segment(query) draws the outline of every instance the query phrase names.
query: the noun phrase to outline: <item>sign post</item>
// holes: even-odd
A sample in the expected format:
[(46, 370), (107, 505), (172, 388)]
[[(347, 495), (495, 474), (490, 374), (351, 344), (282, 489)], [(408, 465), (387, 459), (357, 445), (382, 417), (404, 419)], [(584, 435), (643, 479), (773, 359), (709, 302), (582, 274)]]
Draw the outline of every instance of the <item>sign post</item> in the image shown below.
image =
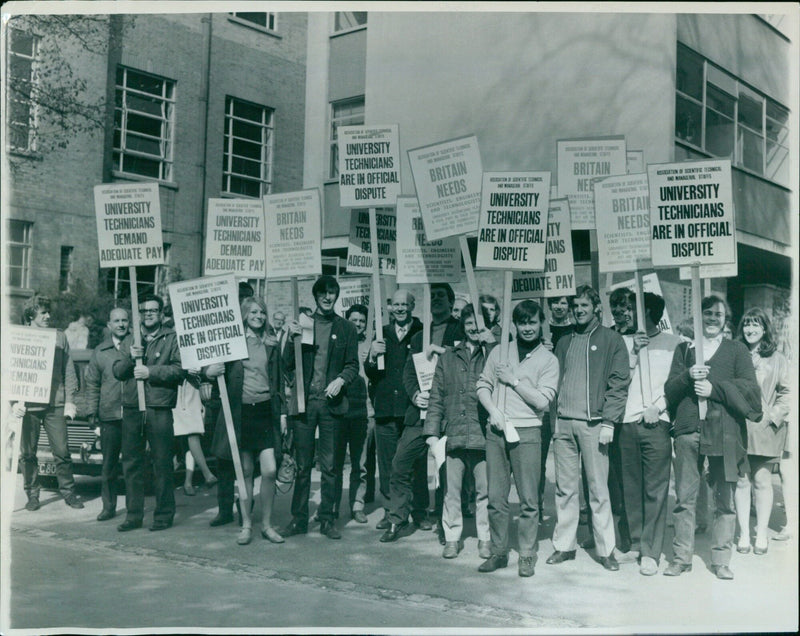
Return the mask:
[[(133, 323), (132, 332), (134, 343), (137, 347), (141, 347), (141, 327), (138, 302), (136, 267), (148, 265), (164, 265), (164, 253), (160, 213), (159, 188), (158, 183), (117, 183), (94, 186), (94, 193), (100, 264), (100, 268), (129, 266), (131, 302)], [(137, 380), (138, 403), (140, 411), (145, 411), (144, 380)], [(142, 366), (141, 358), (136, 358), (136, 367)]]

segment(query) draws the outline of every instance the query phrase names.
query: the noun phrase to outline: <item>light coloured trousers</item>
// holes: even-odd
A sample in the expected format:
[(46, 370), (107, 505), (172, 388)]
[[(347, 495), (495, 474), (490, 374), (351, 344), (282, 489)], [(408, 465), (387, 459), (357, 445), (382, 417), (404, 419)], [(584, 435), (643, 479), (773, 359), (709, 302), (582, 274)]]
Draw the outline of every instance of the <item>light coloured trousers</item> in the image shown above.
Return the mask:
[(446, 491), (444, 499), (442, 522), (446, 541), (452, 542), (461, 540), (463, 526), (462, 505), (462, 486), (464, 473), (468, 470), (474, 477), (476, 493), (476, 523), (478, 539), (482, 541), (488, 541), (490, 537), (488, 511), (488, 487), (485, 451), (477, 449), (462, 449), (449, 450), (446, 456), (446, 472), (447, 476)]

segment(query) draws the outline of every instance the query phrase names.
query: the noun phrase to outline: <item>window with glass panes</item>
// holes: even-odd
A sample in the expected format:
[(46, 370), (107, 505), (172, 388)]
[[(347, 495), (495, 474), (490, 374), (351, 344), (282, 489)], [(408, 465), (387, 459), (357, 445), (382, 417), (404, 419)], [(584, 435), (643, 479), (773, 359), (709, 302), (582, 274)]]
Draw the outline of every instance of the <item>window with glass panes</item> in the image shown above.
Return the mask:
[(172, 181), (175, 104), (175, 82), (161, 77), (119, 66), (116, 73), (115, 122), (113, 149), (113, 169), (121, 173), (138, 175), (164, 181)]
[(367, 18), (368, 12), (335, 12), (334, 17), (334, 32), (337, 32), (349, 30), (364, 26), (367, 24)]
[(258, 197), (271, 193), (273, 153), (273, 119), (274, 113), (272, 109), (228, 96), (226, 100), (223, 159), (223, 175), (222, 192), (249, 197)]
[(74, 248), (71, 246), (61, 246), (60, 262), (59, 283), (59, 291), (62, 292), (69, 291), (72, 283), (73, 267), (73, 254)]
[(35, 150), (35, 131), (37, 111), (35, 101), (32, 97), (36, 88), (35, 66), (38, 48), (38, 37), (17, 29), (9, 29), (7, 45), (7, 83), (6, 102), (7, 146), (14, 150), (30, 151)]
[[(148, 293), (153, 293), (162, 297), (168, 294), (168, 284), (172, 282), (170, 272), (170, 260), (171, 244), (164, 242), (164, 265), (158, 265), (136, 266), (137, 290), (139, 296)], [(130, 277), (129, 266), (102, 270), (106, 278), (106, 288), (109, 293), (115, 294), (115, 298), (130, 298)]]
[(32, 235), (33, 223), (14, 219), (9, 219), (6, 226), (7, 230), (5, 243), (6, 259), (6, 284), (12, 287), (21, 288), (30, 288), (30, 268), (32, 248)]
[(784, 185), (788, 185), (789, 175), (788, 127), (789, 113), (788, 109), (754, 89), (686, 47), (679, 45), (677, 58), (675, 135), (677, 141), (690, 145), (712, 156), (730, 158), (733, 164)]
[(341, 126), (364, 125), (364, 96), (331, 103), (330, 128), (329, 147), (330, 145), (329, 158), (329, 168), (328, 175), (330, 179), (335, 179), (339, 177), (338, 156), (338, 128)]
[(277, 14), (273, 12), (231, 12), (230, 15), (239, 20), (251, 23), (254, 25), (267, 30), (274, 31), (276, 30)]

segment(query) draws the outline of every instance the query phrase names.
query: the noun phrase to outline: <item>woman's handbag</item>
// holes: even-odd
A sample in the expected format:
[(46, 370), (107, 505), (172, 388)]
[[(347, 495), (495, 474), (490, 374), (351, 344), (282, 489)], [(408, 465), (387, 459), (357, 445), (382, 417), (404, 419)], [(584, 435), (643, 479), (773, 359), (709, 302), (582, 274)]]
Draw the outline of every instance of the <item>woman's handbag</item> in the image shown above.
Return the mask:
[(294, 482), (297, 470), (296, 462), (294, 456), (293, 434), (290, 429), (282, 438), (282, 460), (276, 476), (276, 489), (282, 494), (287, 493), (291, 488)]
[(177, 436), (196, 434), (202, 435), (204, 433), (203, 406), (199, 390), (186, 379), (177, 389), (177, 394), (176, 405), (172, 410), (174, 435)]

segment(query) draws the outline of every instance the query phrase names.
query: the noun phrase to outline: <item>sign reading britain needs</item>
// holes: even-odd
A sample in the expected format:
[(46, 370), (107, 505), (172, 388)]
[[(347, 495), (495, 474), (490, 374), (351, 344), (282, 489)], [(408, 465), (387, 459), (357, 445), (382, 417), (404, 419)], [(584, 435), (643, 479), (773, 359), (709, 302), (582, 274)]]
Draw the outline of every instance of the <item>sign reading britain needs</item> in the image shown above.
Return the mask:
[(730, 160), (711, 160), (703, 161), (648, 165), (648, 178), (650, 195), (652, 263), (654, 267), (674, 267), (698, 264), (709, 265), (735, 262), (736, 243)]
[(238, 285), (234, 273), (177, 282), (168, 285), (183, 369), (195, 369), (208, 365), (247, 358), (248, 353), (238, 298)]
[[(347, 255), (347, 272), (352, 273), (372, 273), (371, 235), (370, 230), (369, 211), (352, 209), (351, 213), (350, 232)], [(394, 208), (380, 208), (376, 213), (377, 246), (379, 257), (379, 269), (381, 274), (390, 275), (396, 275), (396, 212)]]
[(322, 270), (321, 259), (321, 211), (319, 190), (315, 188), (293, 192), (263, 196), (265, 220), (265, 226), (270, 229), (266, 233), (267, 247), (267, 279), (277, 279), (320, 274)]
[(650, 255), (649, 208), (647, 175), (643, 173), (621, 176), (609, 177), (594, 185), (595, 209), (597, 231), (599, 272), (630, 272), (651, 267)]
[(412, 283), (450, 283), (459, 282), (461, 275), (461, 253), (458, 239), (454, 237), (432, 241), (426, 240), (418, 202), (416, 196), (400, 196), (397, 200), (397, 282), (401, 284)]
[(547, 240), (544, 270), (531, 272), (514, 272), (512, 287), (512, 300), (519, 300), (528, 298), (569, 296), (575, 294), (575, 282), (569, 204), (566, 198), (550, 200), (547, 228)]
[(559, 197), (568, 197), (572, 218), (572, 230), (596, 229), (594, 214), (593, 195), (593, 184), (598, 177), (603, 178), (610, 176), (627, 174), (627, 161), (626, 144), (624, 135), (604, 138), (564, 140), (557, 141), (558, 187)]
[(483, 175), (478, 244), (477, 248), (476, 267), (531, 271), (544, 269), (550, 183), (550, 172), (488, 172)]
[(233, 272), (241, 278), (265, 278), (265, 254), (263, 202), (246, 199), (219, 199), (213, 198), (208, 200), (208, 221), (203, 272), (206, 276), (220, 273)]
[(164, 255), (161, 225), (158, 183), (114, 183), (94, 186), (94, 194), (100, 262), (101, 268), (163, 264)]
[(48, 403), (50, 399), (52, 376), (57, 334), (56, 329), (42, 329), (9, 324), (4, 331), (3, 338), (2, 377), (3, 395), (5, 400), (33, 403)]
[(470, 136), (410, 150), (408, 156), (424, 225), (426, 238), (432, 241), (453, 236), (477, 233), (482, 175), (482, 167), (477, 137)]
[(340, 182), (340, 206), (347, 207), (394, 206), (397, 197), (401, 192), (400, 175), (399, 128), (397, 124), (380, 126), (347, 126), (338, 128), (338, 138)]

